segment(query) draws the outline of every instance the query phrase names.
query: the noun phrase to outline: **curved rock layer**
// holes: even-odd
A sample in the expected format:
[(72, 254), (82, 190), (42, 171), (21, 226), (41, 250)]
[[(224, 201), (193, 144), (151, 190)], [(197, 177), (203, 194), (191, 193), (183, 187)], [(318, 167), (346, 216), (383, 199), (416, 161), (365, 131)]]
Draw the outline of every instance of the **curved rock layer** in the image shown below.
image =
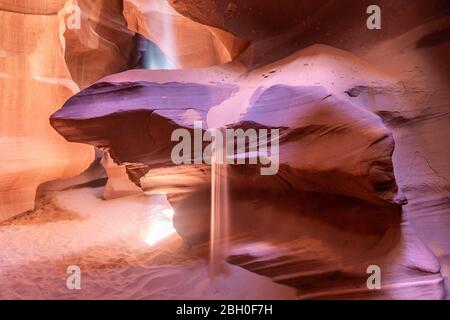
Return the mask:
[[(299, 299), (442, 299), (445, 294), (439, 263), (431, 252), (426, 248), (397, 208), (389, 208), (369, 204), (354, 199), (323, 194), (314, 194), (302, 193), (290, 196), (285, 193), (272, 198), (260, 197), (240, 204), (248, 215), (235, 213), (230, 219), (239, 221), (239, 227), (233, 226), (237, 233), (232, 242), (232, 247), (228, 261), (258, 274), (270, 277), (275, 282), (296, 288)], [(381, 290), (368, 290), (367, 283), (369, 266), (380, 266), (382, 278)]]
[[(390, 156), (393, 150), (392, 138), (377, 116), (332, 97), (323, 87), (313, 87), (273, 86), (244, 98), (253, 102), (233, 127), (240, 128), (281, 128), (279, 157), (280, 167), (276, 175), (261, 176), (261, 166), (253, 165), (240, 166), (234, 165), (228, 168), (230, 203), (231, 210), (247, 215), (241, 208), (241, 201), (249, 201), (249, 197), (267, 196), (273, 194), (295, 194), (307, 191), (354, 197), (378, 204), (385, 205), (403, 200), (398, 196)], [(171, 161), (171, 152), (177, 143), (170, 140), (174, 129), (185, 128), (192, 130), (194, 120), (204, 120), (208, 109), (213, 105), (223, 104), (233, 90), (226, 91), (223, 85), (200, 85), (172, 83), (160, 84), (141, 83), (112, 84), (100, 83), (69, 100), (65, 107), (53, 115), (51, 122), (54, 127), (71, 141), (90, 143), (109, 151), (118, 164), (124, 164), (129, 171), (135, 172), (134, 181), (148, 193), (165, 193), (177, 212), (176, 225), (178, 231), (188, 242), (197, 243), (208, 239), (209, 227), (211, 176), (210, 167), (206, 165), (189, 165), (175, 166)], [(136, 164), (145, 165), (148, 169), (144, 171), (135, 171)], [(238, 154), (240, 158), (250, 159), (250, 154)], [(307, 193), (306, 198), (314, 198), (314, 194)]]
[(166, 0), (125, 0), (123, 13), (127, 21), (128, 28), (144, 36), (148, 39), (157, 44), (159, 48), (163, 51), (170, 61), (177, 69), (182, 68), (205, 67), (227, 63), (231, 61), (239, 55), (247, 47), (247, 41), (236, 36), (221, 29), (204, 25), (193, 21), (178, 13), (168, 4)]
[[(267, 178), (266, 187), (270, 189), (279, 178), (292, 189), (340, 194), (359, 198), (376, 203), (382, 202), (393, 203), (401, 201), (397, 196), (397, 188), (390, 157), (393, 151), (393, 139), (378, 117), (364, 110), (334, 98), (324, 87), (275, 85), (266, 89), (261, 88), (240, 99), (252, 101), (245, 114), (241, 114), (237, 122), (227, 126), (238, 128), (280, 128), (280, 145), (279, 159), (281, 167), (276, 177)], [(148, 166), (150, 170), (174, 165), (171, 161), (172, 149), (179, 143), (171, 141), (172, 132), (178, 128), (194, 129), (194, 120), (206, 122), (206, 116), (212, 107), (225, 103), (236, 89), (231, 86), (170, 83), (160, 84), (142, 82), (115, 84), (99, 83), (82, 92), (69, 100), (62, 109), (51, 117), (51, 124), (70, 141), (89, 143), (108, 150), (118, 163), (136, 163)], [(248, 153), (234, 156), (250, 158)], [(190, 161), (194, 162), (193, 154)]]
[[(368, 80), (383, 77), (379, 82), (384, 85), (394, 85), (393, 80), (352, 55), (325, 46), (314, 46), (266, 68), (248, 73), (246, 79), (239, 76), (246, 71), (238, 65), (221, 68), (203, 69), (203, 76), (189, 70), (150, 72), (136, 70), (114, 76), (83, 91), (69, 100), (51, 119), (51, 125), (70, 141), (88, 143), (108, 150), (117, 164), (145, 165), (150, 171), (134, 175), (136, 184), (141, 185), (147, 192), (177, 194), (210, 189), (210, 168), (206, 165), (175, 166), (171, 160), (171, 152), (177, 142), (171, 141), (171, 133), (178, 128), (186, 128), (192, 132), (195, 120), (203, 121), (205, 129), (226, 126), (232, 128), (280, 128), (280, 169), (275, 176), (261, 176), (259, 166), (249, 164), (244, 171), (238, 166), (230, 166), (230, 179), (237, 179), (234, 185), (243, 190), (250, 188), (273, 190), (278, 189), (328, 193), (353, 197), (380, 204), (399, 203), (404, 202), (395, 182), (391, 158), (394, 146), (391, 135), (380, 119), (363, 104), (356, 105), (349, 102), (344, 90), (357, 74), (364, 74)], [(323, 82), (323, 67), (334, 67), (336, 74)], [(335, 85), (336, 78), (344, 78), (339, 85)], [(346, 66), (353, 66), (350, 74)], [(239, 155), (249, 159), (249, 154)], [(202, 79), (192, 84), (193, 79)], [(219, 83), (212, 79), (223, 79)], [(133, 80), (126, 83), (122, 79)], [(171, 82), (176, 79), (184, 82)], [(209, 210), (202, 215), (208, 216)]]

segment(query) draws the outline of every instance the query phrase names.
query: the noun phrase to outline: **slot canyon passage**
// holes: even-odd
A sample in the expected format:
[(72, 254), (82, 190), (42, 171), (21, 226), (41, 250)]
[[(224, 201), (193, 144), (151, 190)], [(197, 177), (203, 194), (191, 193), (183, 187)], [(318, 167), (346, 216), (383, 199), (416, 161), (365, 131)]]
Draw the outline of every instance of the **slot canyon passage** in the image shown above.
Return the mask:
[[(450, 267), (450, 135), (450, 1), (435, 0), (397, 1), (305, 0), (40, 0), (28, 1), (0, 0), (0, 18), (3, 28), (0, 37), (0, 299), (448, 299)], [(261, 138), (256, 140), (257, 148), (231, 149), (228, 141), (223, 155), (202, 138), (213, 130), (279, 130), (279, 136), (269, 135), (270, 146), (278, 144), (276, 173), (267, 175), (260, 174), (268, 165), (250, 159), (263, 159)], [(174, 163), (172, 154), (179, 142), (171, 138), (177, 129), (185, 130), (205, 155), (213, 157), (209, 166), (193, 150), (183, 153), (183, 164)], [(369, 5), (381, 7), (381, 29), (370, 30), (366, 25)], [(368, 267), (378, 266), (381, 273), (381, 288), (368, 287)], [(79, 268), (81, 286), (72, 291), (67, 282), (73, 268)], [(230, 156), (246, 163), (218, 163), (217, 159)]]

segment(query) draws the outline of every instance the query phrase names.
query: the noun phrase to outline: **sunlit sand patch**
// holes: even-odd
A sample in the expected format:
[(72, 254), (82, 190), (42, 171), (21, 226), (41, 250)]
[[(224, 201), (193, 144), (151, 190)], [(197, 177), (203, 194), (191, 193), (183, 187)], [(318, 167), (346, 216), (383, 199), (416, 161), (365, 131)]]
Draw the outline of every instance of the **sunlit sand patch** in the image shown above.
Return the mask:
[(146, 243), (151, 246), (155, 245), (157, 242), (163, 239), (176, 232), (175, 228), (173, 226), (173, 219), (174, 213), (173, 209), (165, 208), (167, 209), (162, 209), (156, 208), (151, 211), (158, 211), (152, 214), (150, 219), (149, 226), (150, 224), (148, 234), (145, 240)]

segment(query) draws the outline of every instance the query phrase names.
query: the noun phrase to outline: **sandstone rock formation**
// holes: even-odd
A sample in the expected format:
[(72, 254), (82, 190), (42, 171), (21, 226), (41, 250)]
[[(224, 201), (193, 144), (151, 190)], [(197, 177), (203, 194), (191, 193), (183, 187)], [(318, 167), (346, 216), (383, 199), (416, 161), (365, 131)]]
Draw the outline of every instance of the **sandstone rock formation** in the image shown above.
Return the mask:
[[(217, 1), (201, 0), (189, 0), (183, 1), (169, 0), (172, 6), (182, 14), (200, 23), (216, 27), (234, 34), (251, 42), (251, 46), (240, 59), (250, 66), (258, 66), (273, 62), (290, 54), (301, 48), (318, 43), (329, 45), (357, 53), (366, 52), (373, 45), (396, 37), (428, 21), (445, 17), (450, 13), (450, 6), (448, 1), (435, 0), (431, 1), (425, 0), (410, 1), (406, 0), (391, 1), (387, 0), (364, 0), (358, 1), (348, 0), (334, 1), (320, 0), (316, 1), (304, 0), (261, 1), (253, 0), (221, 0)], [(381, 8), (382, 22), (382, 29), (369, 32), (366, 26), (367, 9), (371, 5), (377, 5)]]
[[(281, 128), (280, 151), (280, 172), (275, 176), (260, 176), (260, 166), (234, 165), (228, 167), (230, 207), (233, 235), (233, 251), (228, 261), (255, 272), (271, 277), (274, 281), (296, 287), (301, 298), (330, 297), (441, 298), (445, 295), (438, 261), (416, 236), (396, 203), (405, 204), (405, 199), (398, 191), (391, 160), (394, 145), (390, 132), (376, 113), (383, 115), (365, 100), (354, 101), (354, 96), (364, 83), (388, 90), (400, 90), (401, 86), (393, 74), (373, 66), (349, 53), (324, 46), (313, 46), (275, 63), (250, 72), (238, 63), (227, 66), (196, 70), (156, 71), (135, 70), (108, 77), (70, 99), (51, 119), (52, 125), (70, 141), (82, 142), (108, 149), (116, 162), (128, 166), (144, 165), (131, 178), (148, 193), (166, 193), (176, 213), (175, 224), (177, 230), (186, 240), (195, 243), (206, 239), (209, 233), (210, 191), (210, 167), (206, 165), (174, 165), (169, 156), (175, 142), (170, 141), (170, 134), (177, 128), (192, 130), (194, 120), (202, 120), (208, 127)], [(387, 271), (385, 289), (377, 292), (369, 291), (365, 285), (366, 267), (373, 263)], [(254, 249), (257, 242), (275, 244), (277, 249)], [(325, 73), (324, 68), (333, 70), (332, 74)], [(418, 286), (423, 291), (413, 292)]]
[[(399, 80), (400, 88), (381, 88), (370, 86), (361, 90), (360, 94), (351, 99), (357, 101), (370, 101), (372, 107), (381, 117), (394, 134), (396, 141), (396, 150), (394, 154), (394, 164), (398, 183), (409, 199), (409, 204), (403, 208), (415, 231), (440, 260), (442, 275), (446, 277), (447, 295), (450, 288), (448, 280), (450, 273), (450, 248), (447, 233), (450, 223), (450, 191), (449, 187), (450, 173), (450, 151), (448, 147), (450, 116), (449, 112), (450, 86), (449, 80), (450, 68), (447, 57), (450, 50), (449, 34), (450, 26), (450, 17), (428, 22), (394, 39), (369, 48), (366, 59), (396, 74)], [(389, 59), (386, 59), (386, 52), (390, 52)]]
[[(325, 47), (313, 47), (299, 54), (300, 58), (289, 57), (270, 71), (256, 70), (248, 74), (248, 81), (238, 82), (239, 74), (235, 74), (230, 83), (210, 83), (205, 77), (202, 84), (189, 83), (189, 72), (177, 71), (164, 73), (169, 77), (183, 82), (179, 83), (169, 82), (160, 84), (152, 82), (98, 83), (70, 99), (63, 108), (52, 116), (51, 124), (70, 141), (83, 142), (110, 149), (112, 157), (119, 163), (141, 163), (152, 169), (174, 165), (170, 160), (172, 147), (176, 144), (170, 137), (173, 130), (180, 127), (193, 129), (193, 120), (202, 120), (208, 127), (235, 126), (262, 128), (281, 128), (280, 164), (289, 167), (280, 171), (279, 176), (287, 181), (295, 189), (340, 194), (359, 198), (376, 203), (403, 201), (398, 197), (390, 159), (393, 149), (393, 142), (389, 132), (383, 125), (378, 117), (361, 107), (352, 105), (333, 97), (333, 92), (320, 86), (291, 85), (293, 79), (307, 56), (313, 51), (317, 57), (327, 55), (319, 65), (329, 62), (334, 63), (332, 53), (344, 54)], [(348, 54), (338, 60), (341, 64), (360, 62)], [(141, 72), (141, 76), (156, 80), (152, 72)], [(321, 72), (321, 67), (315, 67), (309, 80)], [(133, 78), (124, 73), (123, 78)], [(309, 143), (314, 138), (315, 144)]]
[(70, 144), (59, 136), (49, 125), (48, 118), (65, 100), (77, 92), (78, 88), (71, 78), (64, 60), (64, 47), (60, 37), (60, 27), (61, 21), (57, 14), (62, 8), (63, 1), (35, 1), (22, 12), (18, 1), (0, 1), (0, 18), (6, 26), (18, 26), (13, 32), (2, 31), (0, 38), (0, 90), (2, 97), (0, 116), (2, 123), (0, 127), (0, 221), (34, 208), (35, 192), (39, 184), (51, 180), (76, 175), (88, 166), (93, 157), (92, 148), (79, 144)]
[(0, 76), (2, 99), (1, 117), (2, 121), (0, 147), (2, 152), (0, 175), (0, 221), (4, 220), (34, 208), (36, 188), (42, 183), (57, 179), (64, 179), (78, 174), (88, 167), (93, 158), (93, 148), (78, 144), (69, 144), (56, 134), (48, 122), (49, 115), (82, 87), (90, 85), (101, 77), (128, 69), (135, 48), (134, 32), (127, 29), (122, 14), (122, 1), (28, 1), (24, 2), (4, 0), (0, 2), (0, 15), (6, 26), (22, 26), (12, 32), (3, 32), (0, 38)]
[(108, 178), (105, 187), (103, 195), (104, 199), (111, 199), (123, 197), (133, 195), (139, 194), (143, 194), (142, 190), (131, 181), (127, 173), (126, 167), (124, 165), (120, 166), (114, 163), (107, 151), (105, 151), (101, 160), (101, 164), (104, 168), (106, 172)]
[[(237, 123), (228, 123), (228, 127), (281, 128), (280, 164), (281, 168), (276, 179), (282, 178), (292, 189), (340, 194), (359, 198), (376, 203), (394, 203), (402, 201), (398, 196), (390, 157), (393, 151), (393, 139), (378, 117), (362, 109), (334, 98), (324, 87), (276, 85), (266, 89), (262, 87), (254, 92), (245, 89), (241, 98), (236, 92), (234, 98), (250, 101), (251, 105), (239, 118)], [(177, 142), (171, 141), (171, 134), (177, 128), (194, 129), (192, 114), (205, 122), (211, 107), (223, 104), (235, 90), (234, 86), (183, 84), (174, 83), (160, 84), (142, 82), (119, 84), (98, 83), (68, 101), (63, 109), (54, 114), (51, 119), (52, 125), (70, 141), (90, 143), (98, 147), (109, 149), (118, 164), (135, 163), (146, 165), (150, 170), (174, 166), (171, 160), (171, 152)], [(252, 156), (247, 153), (234, 156), (248, 159)], [(267, 188), (271, 189), (276, 182), (270, 179)], [(194, 163), (194, 155), (190, 155), (190, 160)]]
[[(127, 28), (125, 19), (122, 15), (123, 5), (122, 0), (99, 0), (95, 1), (85, 0), (76, 0), (74, 1), (67, 1), (65, 8), (61, 13), (65, 20), (75, 24), (72, 26), (67, 25), (63, 34), (63, 40), (65, 44), (65, 59), (72, 78), (81, 88), (85, 88), (101, 78), (108, 75), (126, 70), (134, 67), (133, 62), (133, 57), (135, 53), (135, 33)], [(71, 17), (78, 12), (74, 8), (79, 8), (80, 12), (79, 26), (77, 26)]]
[[(0, 18), (9, 25), (23, 25), (23, 38), (11, 33), (0, 36), (0, 85), (4, 101), (12, 107), (1, 108), (0, 149), (0, 221), (33, 207), (35, 189), (42, 182), (75, 174), (87, 166), (93, 150), (72, 142), (87, 144), (105, 150), (102, 162), (109, 177), (103, 193), (104, 202), (98, 189), (90, 201), (109, 207), (121, 201), (117, 197), (139, 194), (165, 194), (175, 212), (174, 223), (178, 233), (204, 255), (210, 229), (212, 170), (208, 164), (174, 165), (170, 154), (177, 142), (170, 140), (174, 129), (186, 128), (194, 138), (194, 121), (203, 121), (203, 128), (280, 129), (280, 166), (277, 175), (261, 176), (261, 164), (228, 165), (221, 178), (228, 182), (227, 201), (230, 221), (230, 248), (228, 262), (298, 290), (298, 298), (401, 298), (442, 299), (449, 292), (450, 248), (448, 233), (450, 226), (450, 152), (448, 146), (450, 66), (448, 62), (450, 19), (450, 3), (438, 0), (398, 1), (339, 1), (169, 0), (170, 8), (160, 0), (145, 1), (133, 0), (115, 1), (0, 1)], [(156, 44), (181, 70), (130, 70), (139, 59), (136, 38), (142, 35)], [(367, 5), (376, 4), (382, 8), (382, 30), (366, 29)], [(366, 285), (369, 265), (382, 268), (382, 290), (369, 290)], [(74, 2), (82, 8), (82, 28), (67, 30), (68, 9)], [(256, 155), (248, 150), (232, 156), (248, 160)], [(50, 129), (49, 123), (70, 142), (65, 142)]]

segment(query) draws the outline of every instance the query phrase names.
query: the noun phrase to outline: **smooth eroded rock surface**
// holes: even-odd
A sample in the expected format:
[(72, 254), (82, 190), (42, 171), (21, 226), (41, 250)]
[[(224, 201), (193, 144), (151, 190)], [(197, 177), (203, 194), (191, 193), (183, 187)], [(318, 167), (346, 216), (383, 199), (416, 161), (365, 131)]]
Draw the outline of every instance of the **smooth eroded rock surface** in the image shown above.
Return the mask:
[(30, 12), (19, 12), (20, 6), (15, 7), (16, 12), (10, 11), (17, 1), (0, 1), (0, 19), (5, 26), (17, 26), (13, 33), (3, 30), (0, 36), (0, 90), (2, 97), (0, 112), (1, 123), (0, 128), (0, 164), (0, 222), (34, 208), (36, 190), (40, 184), (55, 179), (77, 175), (89, 165), (93, 158), (93, 149), (85, 145), (68, 143), (53, 131), (48, 122), (49, 116), (68, 98), (78, 91), (78, 86), (71, 78), (64, 60), (64, 46), (59, 36), (61, 20), (55, 11), (57, 6), (55, 1), (47, 7), (42, 0), (42, 12), (35, 8)]

